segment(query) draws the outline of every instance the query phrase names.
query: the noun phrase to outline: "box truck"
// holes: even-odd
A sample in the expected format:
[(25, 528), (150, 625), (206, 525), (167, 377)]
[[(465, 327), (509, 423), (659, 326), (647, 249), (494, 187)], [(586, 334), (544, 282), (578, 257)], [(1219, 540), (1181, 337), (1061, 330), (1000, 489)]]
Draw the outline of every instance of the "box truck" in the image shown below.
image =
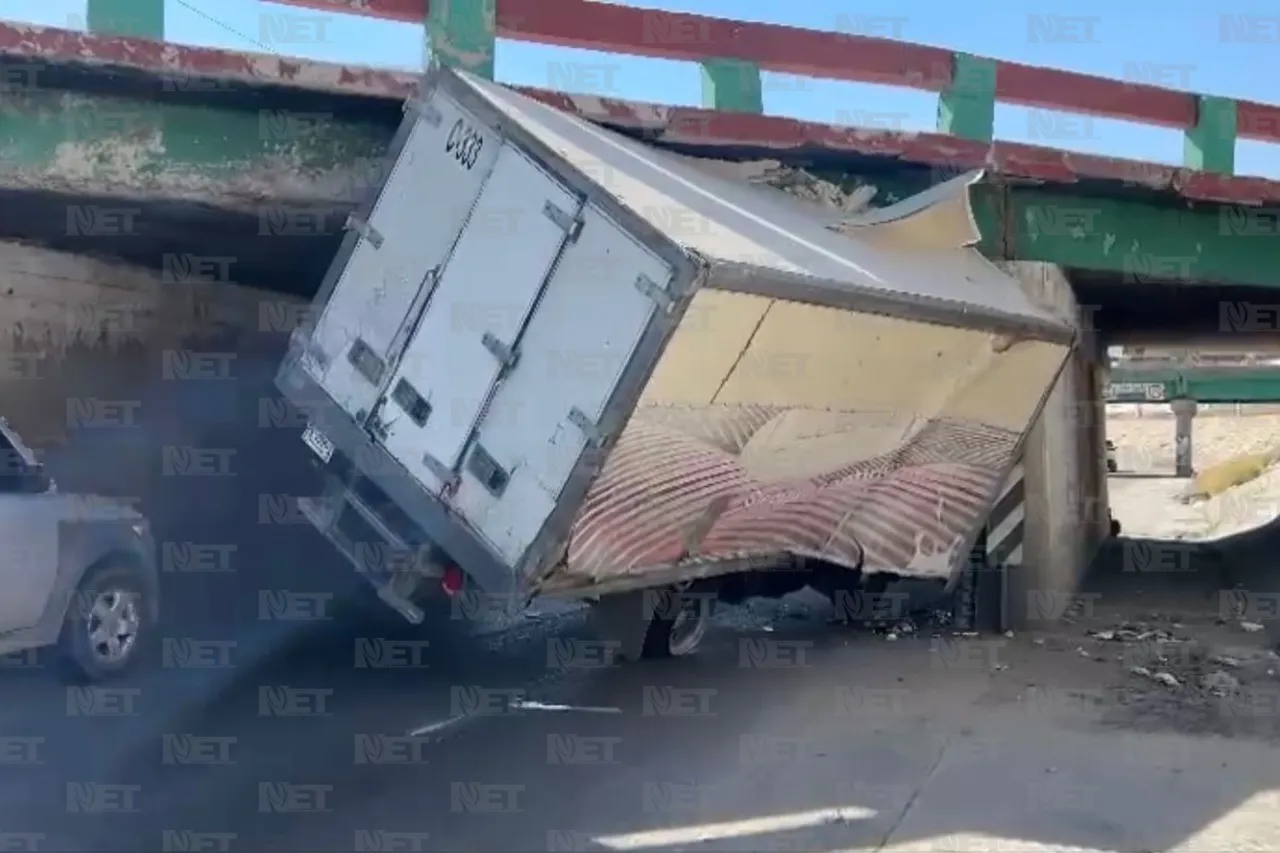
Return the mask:
[(772, 187), (741, 181), (582, 120), (496, 84), (438, 67), (427, 74), (392, 145), (386, 180), (368, 206), (354, 215), (309, 319), (294, 334), (276, 384), (309, 418), (303, 440), (323, 472), (324, 486), (298, 503), (305, 516), (409, 619), (421, 622), (441, 588), (525, 603), (540, 595), (589, 600), (622, 657), (687, 654), (704, 632), (709, 601), (785, 592), (807, 583), (830, 593), (864, 589), (891, 575), (955, 583), (1074, 341), (1071, 325), (1029, 300), (1017, 283), (979, 255), (968, 189), (981, 175), (963, 176), (903, 202), (846, 220)]

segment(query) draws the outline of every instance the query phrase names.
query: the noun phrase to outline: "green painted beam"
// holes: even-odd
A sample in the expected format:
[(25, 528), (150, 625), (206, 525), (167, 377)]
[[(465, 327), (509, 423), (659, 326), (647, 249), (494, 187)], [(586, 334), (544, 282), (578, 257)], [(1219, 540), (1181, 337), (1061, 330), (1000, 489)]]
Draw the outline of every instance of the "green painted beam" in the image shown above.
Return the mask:
[(1105, 402), (1114, 403), (1154, 403), (1165, 402), (1178, 397), (1179, 382), (1175, 374), (1171, 373), (1154, 376), (1146, 374), (1137, 375), (1121, 370), (1111, 369), (1108, 383), (1104, 386), (1102, 395)]
[(429, 7), (426, 29), (430, 53), (433, 59), (443, 65), (467, 71), (488, 80), (493, 80), (495, 71), (496, 22), (496, 0), (432, 0)]
[(95, 34), (129, 36), (163, 41), (165, 36), (165, 0), (86, 0), (87, 25), (88, 31)]
[(702, 105), (706, 108), (745, 113), (762, 114), (764, 110), (761, 70), (753, 63), (730, 59), (710, 59), (701, 62), (702, 92)]
[[(977, 248), (992, 259), (1051, 262), (1065, 268), (1117, 274), (1117, 284), (1136, 279), (1169, 279), (1208, 284), (1220, 283), (1280, 287), (1280, 209), (1241, 208), (1229, 205), (1197, 205), (1138, 198), (1102, 198), (1044, 186), (1001, 188), (983, 182), (972, 188), (973, 210), (982, 237)], [(891, 204), (927, 189), (938, 177), (919, 169), (890, 175), (863, 176), (822, 171), (819, 176), (848, 188), (870, 182), (878, 188), (875, 205)]]
[(1280, 403), (1280, 368), (1263, 366), (1231, 368), (1189, 365), (1172, 367), (1150, 368), (1112, 368), (1105, 399), (1109, 402), (1160, 402), (1178, 399), (1188, 399), (1203, 403)]
[[(296, 195), (301, 187), (326, 185), (337, 195), (360, 194), (383, 165), (380, 158), (395, 129), (390, 113), (378, 123), (352, 124), (321, 113), (260, 113), (256, 110), (172, 105), (55, 90), (16, 90), (0, 109), (0, 185), (16, 187), (59, 185), (90, 193), (129, 193), (217, 200)], [(1117, 274), (1118, 283), (1137, 277), (1280, 287), (1280, 209), (1248, 209), (1137, 196), (1102, 198), (1051, 186), (997, 187), (982, 183), (974, 189), (975, 215), (983, 238), (978, 247), (992, 259), (1052, 262), (1066, 268)], [(821, 173), (823, 177), (850, 187), (870, 182), (878, 188), (877, 204), (892, 203), (919, 192), (943, 176), (916, 167), (872, 175)]]
[(242, 206), (256, 198), (306, 198), (309, 186), (317, 187), (315, 200), (337, 200), (364, 192), (380, 167), (394, 127), (340, 121), (332, 114), (200, 107), (77, 94), (61, 90), (20, 89), (12, 91), (0, 111), (0, 187), (52, 186), (83, 193), (205, 199), (214, 204), (235, 200)]
[(996, 99), (996, 64), (994, 60), (957, 52), (953, 58), (953, 75), (950, 88), (939, 96), (938, 104), (937, 127), (939, 132), (977, 141), (992, 141), (994, 134), (994, 118)]
[(1184, 164), (1187, 168), (1227, 175), (1234, 174), (1237, 133), (1237, 106), (1233, 99), (1214, 96), (1199, 96), (1197, 100), (1197, 124), (1187, 131), (1184, 138)]
[(1199, 205), (1132, 198), (1102, 198), (1069, 193), (1046, 187), (1016, 187), (1007, 190), (1005, 233), (998, 232), (998, 190), (989, 186), (979, 186), (975, 197), (986, 250), (1007, 259), (1050, 262), (1068, 268), (1118, 273), (1122, 281), (1140, 279), (1179, 280), (1191, 283), (1228, 283), (1280, 287), (1280, 242), (1275, 236), (1280, 220), (1280, 209), (1245, 209), (1207, 204)]

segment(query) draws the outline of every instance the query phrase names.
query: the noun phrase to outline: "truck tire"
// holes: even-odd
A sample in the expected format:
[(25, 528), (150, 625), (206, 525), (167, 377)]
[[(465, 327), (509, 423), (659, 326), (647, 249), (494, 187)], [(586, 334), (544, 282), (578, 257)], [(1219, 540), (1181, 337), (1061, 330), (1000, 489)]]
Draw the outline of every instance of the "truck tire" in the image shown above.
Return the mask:
[(705, 634), (710, 618), (709, 608), (703, 606), (703, 602), (698, 599), (684, 599), (675, 590), (665, 593), (666, 603), (654, 615), (647, 627), (640, 655), (641, 659), (661, 659), (687, 656), (695, 652)]
[(97, 683), (120, 677), (136, 668), (151, 648), (156, 621), (151, 617), (155, 610), (155, 590), (144, 570), (128, 559), (110, 557), (86, 571), (67, 609), (58, 643), (59, 666), (64, 677), (76, 683)]
[(683, 596), (677, 589), (634, 591), (601, 597), (594, 602), (588, 619), (598, 640), (614, 645), (616, 660), (627, 661), (680, 657), (694, 653), (710, 622), (710, 600), (705, 597)]

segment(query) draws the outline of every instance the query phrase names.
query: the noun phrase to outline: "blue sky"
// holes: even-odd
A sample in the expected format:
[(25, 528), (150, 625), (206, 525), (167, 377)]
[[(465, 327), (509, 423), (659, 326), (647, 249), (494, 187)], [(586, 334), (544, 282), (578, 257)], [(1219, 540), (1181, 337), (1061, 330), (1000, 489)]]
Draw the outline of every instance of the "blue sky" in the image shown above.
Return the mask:
[[(968, 3), (910, 0), (630, 0), (633, 5), (890, 37), (1024, 62), (1268, 102), (1280, 102), (1280, 4), (1274, 0), (1199, 0), (974, 0)], [(315, 59), (406, 68), (420, 68), (424, 52), (421, 26), (318, 13), (254, 0), (167, 0), (167, 36), (180, 43), (298, 55)], [(701, 94), (697, 65), (502, 41), (498, 47), (497, 76), (502, 81), (677, 104), (697, 104)], [(767, 112), (808, 119), (913, 130), (933, 128), (937, 100), (930, 93), (768, 74), (765, 95)], [(1181, 160), (1182, 142), (1179, 132), (1114, 121), (1062, 116), (1003, 105), (996, 111), (999, 138), (1169, 163)], [(0, 0), (0, 17), (55, 26), (83, 28), (85, 0)], [(1237, 172), (1280, 178), (1280, 159), (1274, 146), (1245, 141), (1238, 146)], [(1255, 37), (1247, 43), (1223, 37), (1223, 19), (1252, 26)], [(1045, 37), (1049, 32), (1064, 34), (1057, 42)]]

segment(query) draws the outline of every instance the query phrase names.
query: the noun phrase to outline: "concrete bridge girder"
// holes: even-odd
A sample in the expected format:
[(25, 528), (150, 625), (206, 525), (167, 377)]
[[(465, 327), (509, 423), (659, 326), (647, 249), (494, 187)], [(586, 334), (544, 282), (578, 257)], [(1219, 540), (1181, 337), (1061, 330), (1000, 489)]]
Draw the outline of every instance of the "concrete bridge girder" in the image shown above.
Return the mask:
[[(0, 113), (0, 192), (65, 193), (92, 205), (121, 203), (128, 210), (162, 209), (165, 222), (207, 220), (211, 211), (293, 236), (339, 231), (344, 214), (379, 182), (385, 148), (402, 117), (402, 99), (412, 91), (413, 77), (382, 73), (378, 87), (367, 84), (368, 71), (313, 63), (278, 71), (276, 77), (204, 77), (113, 66), (42, 63), (19, 63), (19, 85), (9, 87)], [(1226, 282), (1254, 286), (1280, 286), (1280, 215), (1276, 209), (1190, 201), (1158, 181), (1063, 178), (1059, 184), (1010, 180), (994, 174), (991, 184), (976, 189), (975, 210), (990, 257), (1053, 263), (1079, 274), (1082, 303), (1114, 314), (1105, 324), (1118, 332), (1125, 323), (1141, 329), (1170, 281)], [(545, 93), (541, 95), (594, 120), (695, 156), (785, 160), (842, 181), (875, 184), (879, 204), (925, 189), (959, 169), (928, 161), (892, 134), (828, 132), (833, 149), (762, 135), (757, 142), (729, 143), (701, 123), (666, 121), (664, 110), (625, 102)], [(68, 221), (83, 231), (95, 227), (93, 211), (61, 212), (52, 224), (0, 219), (0, 238), (39, 239), (53, 226), (65, 240)], [(241, 283), (262, 283), (278, 273), (245, 260)], [(299, 244), (277, 253), (285, 270), (312, 253)], [(1183, 312), (1199, 318), (1212, 311)]]

